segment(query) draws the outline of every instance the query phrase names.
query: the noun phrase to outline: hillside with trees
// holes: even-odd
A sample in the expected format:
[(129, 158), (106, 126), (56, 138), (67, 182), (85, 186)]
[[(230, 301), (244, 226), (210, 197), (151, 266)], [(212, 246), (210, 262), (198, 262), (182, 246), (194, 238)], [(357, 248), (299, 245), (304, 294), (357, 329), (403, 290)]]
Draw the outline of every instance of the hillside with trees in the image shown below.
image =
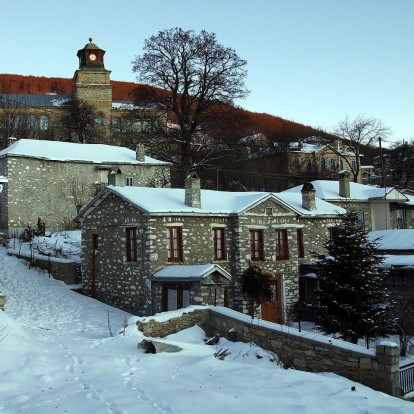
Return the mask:
[[(265, 134), (272, 140), (285, 141), (305, 137), (312, 135), (320, 135), (321, 132), (311, 127), (268, 114), (251, 112), (243, 109), (239, 109), (240, 113), (247, 117), (246, 131), (246, 135), (259, 131)], [(54, 78), (18, 75), (12, 74), (0, 74), (0, 94), (59, 94), (70, 95), (72, 91), (73, 83), (72, 79), (66, 78)], [(145, 95), (147, 90), (152, 88), (148, 86), (133, 82), (111, 81), (113, 88), (113, 101), (123, 101), (134, 100), (134, 96), (140, 96)]]

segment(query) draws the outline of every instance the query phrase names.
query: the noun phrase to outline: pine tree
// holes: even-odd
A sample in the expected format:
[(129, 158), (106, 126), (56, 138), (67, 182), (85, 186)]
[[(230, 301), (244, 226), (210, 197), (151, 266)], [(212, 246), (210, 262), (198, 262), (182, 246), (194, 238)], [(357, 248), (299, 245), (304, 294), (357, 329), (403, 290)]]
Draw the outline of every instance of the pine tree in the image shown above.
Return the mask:
[(327, 334), (338, 334), (340, 338), (356, 344), (359, 338), (364, 338), (368, 347), (369, 340), (388, 335), (394, 326), (388, 308), (390, 304), (389, 296), (384, 286), (385, 273), (380, 268), (383, 258), (378, 252), (376, 243), (368, 240), (367, 233), (359, 225), (358, 215), (354, 210), (349, 210), (341, 216), (341, 221), (333, 230), (331, 239), (324, 243), (328, 253), (321, 255), (316, 255), (316, 268), (319, 284), (317, 294), (319, 301), (317, 312), (316, 326)]

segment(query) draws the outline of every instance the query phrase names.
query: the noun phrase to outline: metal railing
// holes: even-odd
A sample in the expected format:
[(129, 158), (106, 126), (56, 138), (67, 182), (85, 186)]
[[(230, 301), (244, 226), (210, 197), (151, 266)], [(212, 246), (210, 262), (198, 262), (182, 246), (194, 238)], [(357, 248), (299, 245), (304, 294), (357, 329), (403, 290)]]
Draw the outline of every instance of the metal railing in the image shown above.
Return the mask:
[(414, 391), (414, 363), (411, 363), (400, 367), (400, 371), (399, 375), (400, 379), (400, 383), (401, 393), (404, 395), (413, 391)]

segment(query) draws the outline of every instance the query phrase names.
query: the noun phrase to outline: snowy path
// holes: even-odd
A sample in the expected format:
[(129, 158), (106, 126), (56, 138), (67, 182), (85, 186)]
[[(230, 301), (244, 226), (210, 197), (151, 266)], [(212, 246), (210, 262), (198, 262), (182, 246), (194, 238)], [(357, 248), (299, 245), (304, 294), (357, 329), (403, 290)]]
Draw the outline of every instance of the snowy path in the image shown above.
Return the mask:
[[(143, 388), (132, 379), (139, 370), (139, 354), (136, 348), (137, 338), (123, 338), (125, 342), (133, 342), (133, 346), (125, 348), (125, 352), (119, 352), (119, 347), (111, 347), (111, 342), (116, 342), (117, 338), (110, 338), (108, 323), (108, 311), (112, 329), (116, 332), (129, 314), (69, 291), (61, 282), (48, 279), (34, 271), (27, 275), (27, 267), (13, 258), (1, 255), (0, 260), (1, 289), (7, 296), (7, 314), (18, 322), (22, 327), (36, 335), (37, 345), (33, 351), (39, 356), (32, 355), (21, 364), (17, 363), (20, 372), (18, 382), (13, 388), (15, 394), (6, 401), (0, 400), (0, 408), (7, 412), (45, 413), (62, 406), (71, 407), (71, 401), (75, 402), (73, 409), (65, 412), (79, 412), (81, 406), (83, 412), (97, 412), (97, 407), (100, 413), (126, 413), (119, 405), (117, 401), (125, 401), (125, 395), (130, 394), (136, 407), (142, 405), (144, 412), (164, 413), (169, 411), (168, 407), (161, 407), (156, 401), (152, 401)], [(41, 373), (32, 373), (32, 368), (38, 369), (39, 365), (44, 367)], [(14, 406), (14, 410), (19, 407), (18, 411), (8, 411), (8, 405)], [(103, 376), (111, 377), (108, 382)], [(27, 391), (20, 394), (19, 389)]]

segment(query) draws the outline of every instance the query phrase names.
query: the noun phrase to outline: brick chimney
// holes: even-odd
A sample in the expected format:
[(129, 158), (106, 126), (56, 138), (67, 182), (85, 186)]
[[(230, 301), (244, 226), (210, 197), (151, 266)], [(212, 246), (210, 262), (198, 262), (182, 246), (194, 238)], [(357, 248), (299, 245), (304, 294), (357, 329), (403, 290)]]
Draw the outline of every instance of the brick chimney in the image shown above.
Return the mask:
[(196, 208), (201, 208), (201, 198), (200, 179), (194, 171), (186, 178), (185, 183), (185, 205)]
[(138, 144), (136, 147), (136, 160), (140, 162), (145, 162), (145, 146), (141, 144)]
[(339, 196), (346, 198), (350, 198), (350, 174), (347, 170), (343, 170), (339, 172)]
[(302, 208), (307, 209), (305, 210), (311, 211), (316, 210), (316, 206), (315, 195), (316, 191), (313, 186), (311, 182), (308, 182), (303, 185), (302, 191), (301, 189), (302, 201)]

